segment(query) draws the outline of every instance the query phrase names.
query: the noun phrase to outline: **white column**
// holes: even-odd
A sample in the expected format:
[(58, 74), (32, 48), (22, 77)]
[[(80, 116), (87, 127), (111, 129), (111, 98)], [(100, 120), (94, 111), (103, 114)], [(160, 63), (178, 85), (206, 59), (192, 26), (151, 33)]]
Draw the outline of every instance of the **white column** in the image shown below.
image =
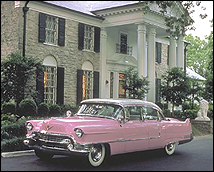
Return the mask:
[(100, 41), (101, 41), (100, 45), (101, 43), (100, 52), (100, 98), (106, 98), (106, 91), (105, 91), (107, 88), (106, 84), (107, 76), (106, 56), (107, 48), (106, 50), (107, 42), (107, 33), (105, 29), (106, 28), (102, 28), (101, 31), (101, 33), (100, 37), (101, 35)]
[(138, 65), (137, 67), (139, 76), (144, 77), (146, 77), (146, 64), (147, 66), (146, 61), (146, 25), (142, 24), (138, 24), (138, 51), (137, 49), (138, 54), (137, 55)]
[(176, 66), (176, 41), (174, 37), (172, 37), (170, 38), (169, 53), (169, 68), (172, 68)]
[(148, 59), (147, 61), (148, 63), (148, 68), (147, 66), (148, 72), (149, 88), (150, 88), (148, 92), (147, 99), (148, 101), (155, 102), (155, 40), (156, 32), (155, 28), (150, 28), (148, 34), (148, 57), (147, 55)]
[(180, 36), (178, 40), (178, 62), (177, 66), (180, 67), (184, 68), (184, 45), (183, 36)]

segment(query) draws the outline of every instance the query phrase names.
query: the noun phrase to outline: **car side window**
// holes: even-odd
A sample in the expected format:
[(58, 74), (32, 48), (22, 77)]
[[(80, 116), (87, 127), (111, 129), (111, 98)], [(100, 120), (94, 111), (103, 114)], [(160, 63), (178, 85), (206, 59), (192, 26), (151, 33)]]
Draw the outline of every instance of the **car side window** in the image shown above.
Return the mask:
[(147, 106), (143, 107), (142, 108), (142, 115), (144, 120), (158, 120), (159, 118), (158, 119), (158, 114), (157, 110), (151, 107), (145, 107)]
[(141, 107), (139, 106), (128, 106), (127, 108), (126, 106), (126, 111), (128, 111), (130, 119), (131, 120), (141, 120)]

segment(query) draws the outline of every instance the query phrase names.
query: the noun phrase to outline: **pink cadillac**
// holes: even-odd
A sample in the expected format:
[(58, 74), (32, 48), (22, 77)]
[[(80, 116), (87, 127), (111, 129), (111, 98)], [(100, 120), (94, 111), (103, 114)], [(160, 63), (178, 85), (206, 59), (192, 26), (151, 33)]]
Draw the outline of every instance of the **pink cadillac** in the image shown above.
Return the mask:
[(90, 164), (95, 167), (100, 166), (108, 156), (130, 152), (155, 149), (163, 148), (168, 155), (172, 155), (174, 152), (177, 145), (189, 142), (193, 139), (191, 124), (189, 119), (182, 121), (171, 118), (166, 118), (159, 107), (153, 103), (145, 101), (130, 99), (89, 99), (81, 102), (81, 105), (77, 113), (72, 117), (68, 112), (68, 117), (54, 118), (43, 120), (30, 120), (26, 122), (27, 134), (24, 143), (35, 150), (35, 154), (42, 159), (46, 159), (51, 158), (55, 155), (69, 155), (75, 153), (86, 155)]

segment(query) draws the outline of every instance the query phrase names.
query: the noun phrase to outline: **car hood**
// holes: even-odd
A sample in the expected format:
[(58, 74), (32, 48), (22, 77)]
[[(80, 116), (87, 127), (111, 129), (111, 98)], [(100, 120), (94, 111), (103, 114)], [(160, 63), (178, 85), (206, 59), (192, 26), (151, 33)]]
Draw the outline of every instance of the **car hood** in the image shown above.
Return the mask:
[(116, 127), (113, 126), (121, 124), (117, 121), (112, 119), (93, 117), (81, 116), (75, 116), (73, 117), (55, 118), (47, 119), (43, 121), (40, 127), (40, 131), (43, 130), (44, 130), (51, 133), (59, 133), (71, 135), (72, 134), (73, 136), (74, 130), (75, 128), (79, 128), (82, 129), (85, 134), (99, 134), (109, 132), (113, 132), (112, 129)]

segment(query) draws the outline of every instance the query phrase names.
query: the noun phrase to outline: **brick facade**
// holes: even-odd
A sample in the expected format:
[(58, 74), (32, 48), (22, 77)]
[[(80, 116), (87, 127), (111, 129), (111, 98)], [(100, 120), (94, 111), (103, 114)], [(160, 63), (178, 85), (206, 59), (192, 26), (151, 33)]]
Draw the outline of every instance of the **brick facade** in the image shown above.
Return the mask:
[(23, 21), (23, 19), (22, 14), (23, 16), (22, 9), (20, 8), (15, 8), (14, 1), (1, 1), (1, 59), (5, 57), (12, 52), (16, 51), (21, 50), (22, 46)]

